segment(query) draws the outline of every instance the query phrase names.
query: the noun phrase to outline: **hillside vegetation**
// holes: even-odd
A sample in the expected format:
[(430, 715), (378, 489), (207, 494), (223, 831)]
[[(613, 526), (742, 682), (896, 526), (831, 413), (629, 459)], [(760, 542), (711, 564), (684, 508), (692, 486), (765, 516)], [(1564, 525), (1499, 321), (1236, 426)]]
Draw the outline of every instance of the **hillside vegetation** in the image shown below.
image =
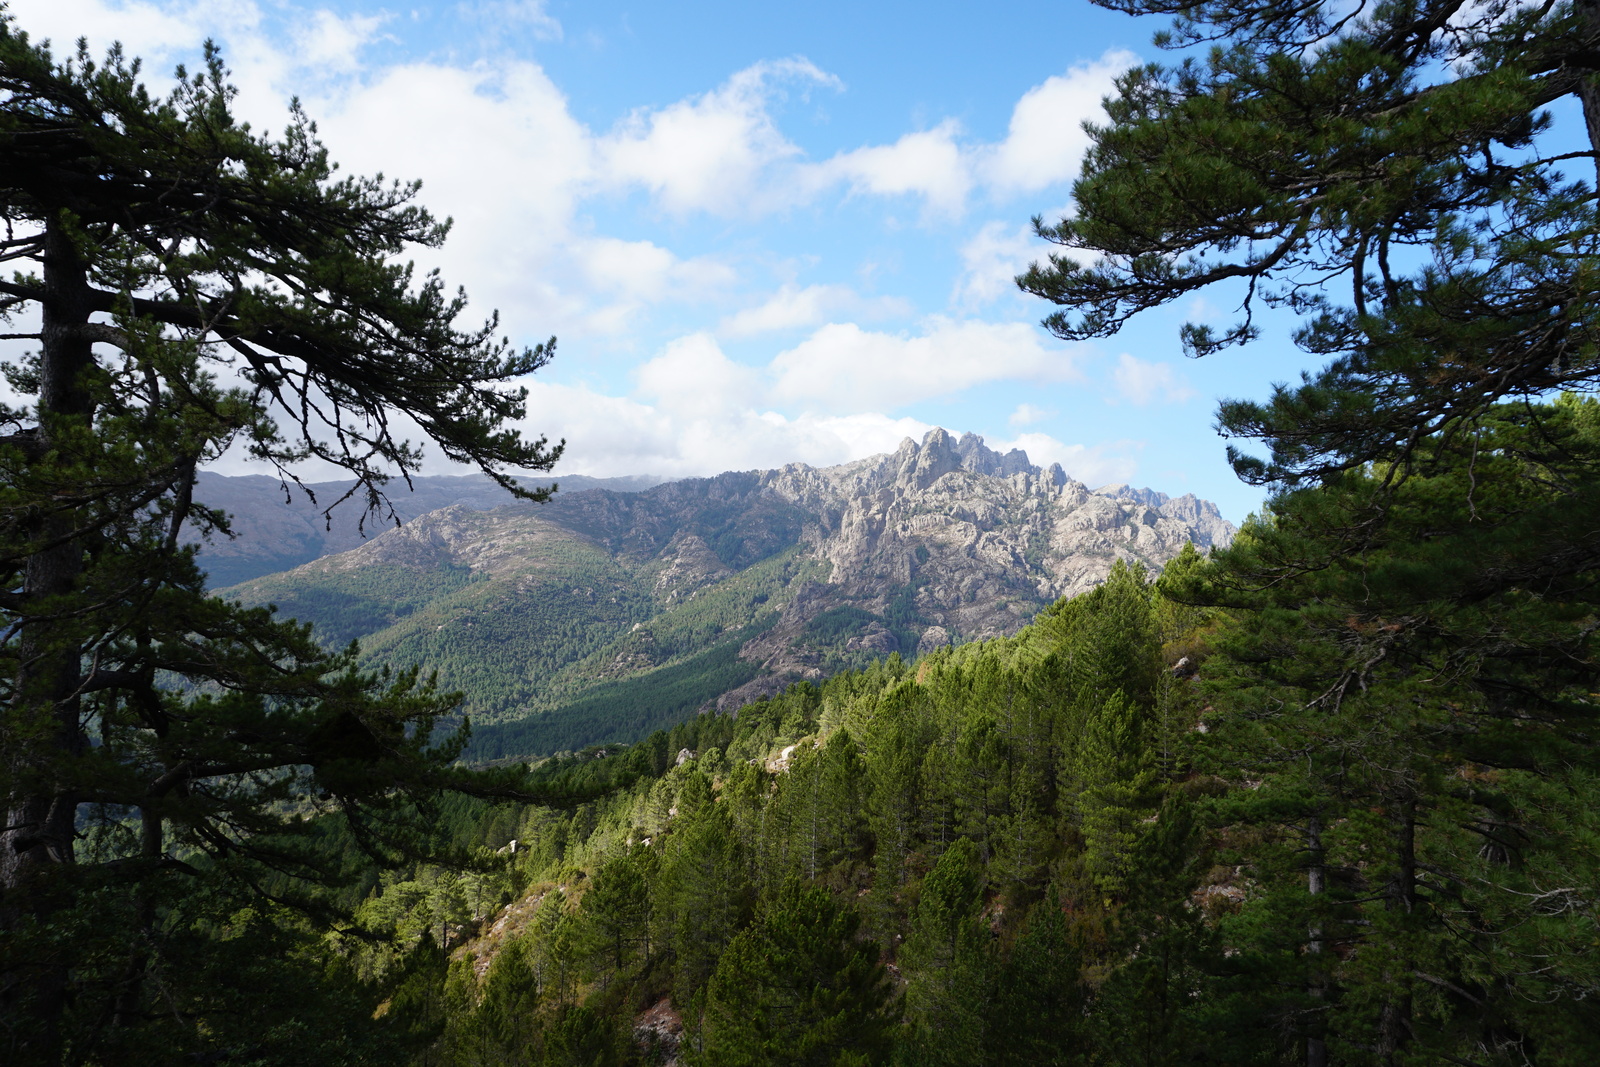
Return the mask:
[[(612, 788), (610, 796), (572, 810), (488, 808), (458, 823), (460, 842), (495, 851), (498, 861), (477, 883), (434, 869), (375, 890), (359, 910), (368, 930), (399, 938), (384, 952), (359, 951), (358, 972), (377, 983), (407, 970), (411, 1005), (431, 982), (430, 1015), (410, 1021), (440, 1063), (653, 1062), (678, 1054), (703, 1062), (980, 1062), (1012, 1063), (1153, 1062), (1123, 1045), (1135, 1025), (1148, 1054), (1174, 1056), (1221, 1023), (1240, 1052), (1277, 1043), (1272, 1021), (1198, 997), (1220, 957), (1219, 929), (1239, 921), (1243, 887), (1206, 820), (1227, 785), (1197, 770), (1192, 742), (1204, 702), (1198, 686), (1168, 659), (1201, 646), (1211, 617), (1165, 599), (1139, 569), (1116, 565), (1104, 586), (1053, 606), (1017, 635), (941, 650), (912, 665), (896, 656), (746, 705), (737, 715), (705, 714), (633, 746), (592, 749), (540, 765), (539, 775), (575, 793)], [(1191, 550), (1172, 566), (1192, 570), (1202, 562)]]
[(1157, 568), (1192, 540), (1204, 546), (1227, 543), (1234, 530), (1205, 502), (1116, 486), (1092, 492), (1059, 470), (1033, 467), (1019, 450), (1001, 457), (971, 434), (959, 441), (936, 429), (920, 444), (907, 440), (896, 453), (821, 471), (803, 465), (670, 483), (634, 493), (587, 490), (549, 502), (476, 511), (458, 504), (420, 517), (353, 550), (236, 586), (229, 595), (315, 625), (318, 638), (335, 648), (359, 639), (367, 663), (418, 664), (463, 694), (474, 728), (469, 755), (482, 761), (545, 755), (602, 742), (634, 741), (710, 705), (728, 708), (897, 653), (907, 659), (954, 643), (1014, 632), (1054, 599), (1094, 587), (1120, 558)]
[[(912, 664), (895, 655), (721, 714), (703, 714), (633, 746), (594, 748), (540, 764), (536, 774), (572, 796), (610, 794), (570, 810), (486, 808), (458, 815), (457, 840), (496, 857), (470, 891), (504, 906), (473, 904), (457, 875), (430, 869), (372, 893), (359, 910), (369, 931), (395, 937), (384, 952), (351, 947), (368, 982), (403, 982), (435, 990), (413, 1028), (436, 1064), (584, 1063), (1263, 1064), (1296, 1063), (1310, 1025), (1354, 1062), (1385, 1023), (1379, 990), (1394, 982), (1442, 994), (1419, 1002), (1415, 1041), (1426, 1050), (1467, 1048), (1485, 1023), (1466, 991), (1474, 975), (1503, 974), (1493, 1027), (1539, 1034), (1543, 1063), (1586, 1064), (1600, 1053), (1600, 1014), (1577, 990), (1590, 981), (1582, 952), (1529, 972), (1547, 938), (1577, 933), (1538, 893), (1558, 856), (1564, 885), (1595, 878), (1595, 854), (1575, 848), (1591, 818), (1539, 831), (1562, 839), (1527, 843), (1525, 870), (1469, 844), (1485, 831), (1459, 814), (1466, 790), (1519, 826), (1570, 789), (1569, 818), (1593, 797), (1590, 777), (1558, 759), (1524, 775), (1458, 756), (1409, 838), (1427, 904), (1404, 916), (1391, 906), (1393, 813), (1359, 790), (1321, 800), (1321, 851), (1306, 851), (1306, 781), (1261, 732), (1278, 730), (1262, 702), (1259, 616), (1191, 603), (1228, 572), (1188, 549), (1153, 582), (1139, 567), (1117, 564), (1103, 586), (1048, 608), (1018, 634), (939, 650)], [(1402, 950), (1430, 960), (1419, 976), (1385, 975), (1386, 961)], [(1273, 543), (1265, 526), (1241, 543), (1245, 558)], [(1376, 767), (1403, 755), (1363, 748)], [(1344, 733), (1345, 758), (1371, 740)]]

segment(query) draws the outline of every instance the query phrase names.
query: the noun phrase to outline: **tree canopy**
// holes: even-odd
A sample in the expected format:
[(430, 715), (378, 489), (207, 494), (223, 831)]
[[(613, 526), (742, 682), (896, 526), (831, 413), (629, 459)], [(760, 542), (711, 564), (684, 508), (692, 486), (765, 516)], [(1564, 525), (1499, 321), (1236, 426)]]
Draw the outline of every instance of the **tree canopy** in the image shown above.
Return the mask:
[[(1134, 68), (1121, 77), (1074, 188), (1076, 214), (1053, 224), (1035, 220), (1040, 237), (1099, 256), (1091, 267), (1057, 254), (1018, 278), (1024, 289), (1063, 306), (1045, 324), (1062, 338), (1108, 337), (1134, 315), (1209, 288), (1239, 300), (1239, 320), (1223, 327), (1191, 322), (1181, 333), (1191, 355), (1205, 355), (1258, 338), (1260, 307), (1288, 308), (1303, 318), (1295, 341), (1329, 364), (1296, 384), (1276, 386), (1268, 402), (1225, 401), (1218, 417), (1224, 435), (1264, 439), (1269, 458), (1230, 454), (1242, 478), (1287, 486), (1379, 459), (1416, 460), (1415, 443), (1426, 434), (1469, 434), (1476, 418), (1495, 403), (1588, 386), (1600, 372), (1595, 273), (1584, 267), (1599, 251), (1592, 172), (1600, 136), (1600, 16), (1592, 3), (1468, 4), (1460, 0), (1288, 4), (1272, 0), (1104, 0), (1113, 9), (1177, 16), (1162, 44), (1214, 46), (1204, 57)], [(1550, 109), (1564, 101), (1582, 106), (1583, 128), (1558, 128)]]
[(1196, 765), (1236, 788), (1213, 810), (1256, 891), (1221, 932), (1236, 955), (1234, 988), (1301, 1040), (1305, 1063), (1576, 1063), (1592, 1056), (1594, 978), (1585, 944), (1596, 904), (1592, 835), (1600, 648), (1594, 643), (1599, 539), (1593, 391), (1600, 382), (1595, 167), (1600, 139), (1600, 12), (1591, 4), (1107, 1), (1109, 8), (1177, 16), (1161, 44), (1212, 47), (1203, 57), (1134, 69), (1122, 77), (1075, 189), (1077, 213), (1038, 234), (1100, 258), (1090, 267), (1060, 255), (1033, 267), (1018, 283), (1062, 307), (1045, 324), (1063, 338), (1109, 337), (1134, 315), (1204, 289), (1240, 297), (1236, 323), (1185, 325), (1181, 339), (1196, 357), (1261, 340), (1261, 306), (1297, 314), (1296, 344), (1328, 364), (1261, 401), (1223, 400), (1217, 421), (1225, 436), (1261, 439), (1265, 459), (1229, 449), (1237, 473), (1276, 492), (1229, 550), (1166, 585), (1169, 597), (1223, 612), (1202, 675), (1214, 703)]
[(422, 450), (404, 436), (413, 425), (448, 459), (471, 463), (529, 500), (549, 493), (517, 483), (516, 471), (549, 471), (563, 446), (517, 433), (526, 394), (514, 381), (546, 365), (554, 343), (519, 349), (501, 336), (496, 319), (463, 329), (466, 296), (396, 258), (412, 247), (437, 247), (449, 228), (415, 203), (418, 185), (340, 175), (297, 104), (281, 137), (261, 135), (235, 119), (221, 56), (208, 45), (204, 67), (160, 98), (141, 85), (139, 64), (114, 49), (99, 63), (81, 47), (63, 60), (32, 40), (0, 9), (0, 256), (13, 270), (0, 284), (6, 380), (15, 399), (0, 409), (0, 777), (7, 816), (0, 839), (0, 1011), (12, 1063), (111, 1055), (149, 1022), (158, 988), (187, 1026), (208, 1009), (181, 961), (201, 924), (223, 922), (241, 900), (314, 906), (296, 881), (338, 878), (342, 863), (326, 849), (328, 818), (378, 858), (421, 847), (415, 813), (443, 788), (510, 789), (451, 767), (461, 739), (435, 744), (434, 727), (456, 702), (414, 672), (362, 674), (351, 652), (323, 651), (304, 628), (208, 596), (183, 530), (225, 537), (228, 518), (193, 501), (195, 472), (233, 448), (275, 467), (291, 490), (298, 463), (331, 461), (353, 476), (352, 505), (383, 518), (385, 482), (418, 469)]

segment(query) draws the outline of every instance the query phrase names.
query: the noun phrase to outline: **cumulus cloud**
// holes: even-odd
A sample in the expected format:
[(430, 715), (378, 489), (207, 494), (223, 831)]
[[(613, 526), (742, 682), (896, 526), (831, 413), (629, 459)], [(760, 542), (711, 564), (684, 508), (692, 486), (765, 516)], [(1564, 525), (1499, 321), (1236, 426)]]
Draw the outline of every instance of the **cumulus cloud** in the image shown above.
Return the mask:
[(983, 154), (980, 166), (985, 182), (1000, 193), (1032, 192), (1075, 178), (1089, 141), (1082, 127), (1085, 121), (1106, 121), (1101, 101), (1114, 91), (1113, 78), (1137, 62), (1137, 56), (1125, 50), (1112, 50), (1093, 62), (1079, 65), (1028, 90), (1015, 106), (1006, 138)]
[[(718, 407), (687, 396), (684, 391), (673, 391), (648, 399), (609, 396), (588, 388), (535, 381), (530, 389), (527, 429), (568, 441), (570, 459), (562, 461), (560, 473), (607, 476), (647, 473), (670, 477), (704, 476), (732, 469), (768, 469), (796, 461), (824, 467), (879, 452), (892, 451), (903, 437), (921, 438), (932, 426), (917, 419), (868, 412), (843, 415), (802, 414), (794, 417), (734, 404)], [(706, 354), (677, 354), (675, 367), (681, 368)]]
[(1100, 100), (1112, 90), (1112, 78), (1136, 60), (1132, 53), (1116, 50), (1035, 86), (1016, 104), (1005, 139), (993, 144), (967, 142), (959, 122), (949, 118), (928, 129), (906, 133), (891, 143), (866, 145), (813, 162), (779, 129), (771, 108), (788, 87), (844, 89), (840, 80), (801, 57), (759, 63), (738, 72), (714, 90), (663, 107), (638, 109), (602, 139), (598, 149), (607, 182), (619, 187), (643, 187), (669, 212), (740, 216), (789, 209), (843, 187), (850, 195), (918, 198), (932, 218), (960, 216), (976, 188), (984, 187), (999, 197), (1033, 192), (1074, 178), (1088, 141), (1081, 124), (1104, 116)]
[(602, 236), (587, 239), (581, 247), (580, 257), (588, 280), (596, 289), (616, 291), (637, 299), (650, 302), (710, 294), (733, 284), (737, 279), (736, 271), (715, 257), (697, 257), (684, 261), (668, 250), (648, 241), (629, 241)]
[(663, 108), (637, 110), (601, 141), (602, 172), (609, 183), (644, 186), (670, 211), (681, 214), (696, 210), (716, 215), (742, 214), (763, 198), (761, 179), (775, 164), (801, 156), (801, 150), (780, 132), (768, 107), (783, 85), (842, 87), (836, 78), (802, 58), (761, 62), (738, 72), (717, 89)]
[(1043, 468), (1058, 462), (1068, 476), (1091, 487), (1130, 481), (1138, 469), (1136, 453), (1143, 448), (1142, 442), (1127, 440), (1088, 446), (1080, 444), (1067, 444), (1049, 435), (1035, 432), (1022, 434), (1010, 441), (990, 442), (991, 447), (1003, 452), (1018, 447), (1027, 453), (1031, 462)]
[(802, 287), (787, 284), (760, 304), (740, 311), (725, 318), (717, 328), (718, 335), (735, 338), (815, 326), (834, 316), (843, 315), (870, 319), (902, 317), (912, 313), (911, 305), (905, 300), (889, 297), (865, 298), (846, 285), (827, 284)]
[(973, 181), (968, 157), (956, 140), (961, 128), (954, 120), (947, 120), (932, 130), (908, 133), (889, 145), (864, 147), (835, 156), (805, 173), (804, 184), (818, 190), (842, 182), (853, 192), (883, 195), (913, 194), (922, 197), (931, 212), (958, 215), (964, 206)]
[(1193, 398), (1197, 394), (1170, 364), (1145, 362), (1123, 352), (1111, 375), (1121, 397), (1138, 406), (1146, 406), (1156, 402), (1169, 403), (1181, 403)]
[(840, 183), (856, 194), (919, 196), (933, 216), (960, 216), (974, 188), (986, 188), (996, 199), (1036, 191), (1075, 179), (1089, 142), (1083, 123), (1105, 120), (1102, 100), (1114, 90), (1114, 77), (1137, 61), (1136, 55), (1121, 49), (1109, 51), (1096, 61), (1079, 65), (1030, 89), (1015, 105), (1006, 137), (996, 144), (963, 143), (961, 125), (951, 118), (928, 130), (906, 134), (892, 144), (869, 146), (842, 153), (804, 170), (802, 185), (816, 191)]
[(1026, 426), (1042, 421), (1053, 416), (1055, 412), (1043, 409), (1028, 403), (1022, 403), (1008, 416), (1008, 424), (1014, 426)]
[[(1005, 139), (984, 144), (953, 120), (812, 159), (781, 129), (782, 102), (788, 96), (843, 88), (837, 78), (801, 57), (757, 63), (695, 96), (635, 110), (611, 129), (595, 129), (576, 119), (565, 95), (538, 63), (497, 53), (480, 62), (418, 61), (380, 67), (363, 65), (366, 52), (386, 32), (384, 18), (234, 0), (10, 0), (21, 26), (67, 50), (86, 29), (97, 51), (116, 39), (147, 60), (158, 92), (162, 68), (195, 56), (207, 36), (221, 40), (241, 93), (238, 111), (258, 128), (282, 128), (288, 96), (299, 91), (344, 172), (423, 179), (422, 202), (455, 222), (443, 250), (416, 250), (419, 261), (469, 289), (478, 308), (502, 307), (508, 328), (536, 340), (556, 331), (569, 343), (608, 333), (656, 354), (635, 370), (629, 397), (547, 379), (532, 382), (528, 427), (570, 439), (573, 472), (689, 474), (802, 460), (824, 465), (887, 449), (931, 427), (906, 413), (909, 405), (1006, 380), (1041, 385), (1081, 380), (1078, 350), (1057, 346), (1028, 323), (934, 317), (903, 333), (862, 325), (878, 319), (909, 319), (915, 310), (907, 301), (862, 295), (843, 283), (773, 288), (771, 261), (755, 274), (744, 251), (687, 254), (665, 238), (607, 234), (587, 213), (593, 205), (640, 193), (678, 220), (694, 215), (747, 219), (848, 197), (906, 198), (924, 206), (924, 220), (942, 226), (980, 198), (1028, 194), (1071, 178), (1084, 147), (1081, 120), (1095, 116), (1112, 72), (1133, 58), (1118, 52), (1042, 82), (1016, 103)], [(969, 309), (994, 301), (1036, 253), (1023, 227), (991, 221), (966, 243), (953, 302)], [(1127, 456), (1026, 433), (1018, 440), (1039, 461), (1060, 460), (1076, 478), (1113, 480), (1131, 470)], [(1188, 396), (1172, 369), (1124, 358), (1113, 378), (1126, 397), (1145, 403)], [(686, 327), (667, 345), (638, 328), (646, 309), (712, 305), (721, 319), (714, 332)], [(559, 40), (561, 27), (541, 0), (489, 0), (462, 5), (473, 14), (513, 19), (537, 36)], [(782, 330), (812, 331), (762, 367), (727, 358), (715, 338), (747, 338)], [(1041, 410), (1022, 404), (1011, 420), (1019, 429), (1042, 419)]]
[(635, 373), (639, 395), (652, 399), (660, 406), (677, 414), (698, 417), (751, 409), (757, 404), (760, 388), (757, 373), (754, 369), (730, 360), (709, 335), (700, 333), (673, 340), (659, 355), (640, 366)]
[[(839, 79), (802, 57), (762, 61), (737, 72), (712, 90), (661, 106), (639, 108), (604, 135), (586, 134), (583, 154), (597, 162), (591, 174), (611, 189), (644, 188), (669, 212), (738, 216), (788, 209), (842, 187), (853, 195), (919, 197), (933, 216), (959, 216), (975, 189), (986, 188), (997, 195), (1030, 193), (1073, 178), (1087, 142), (1081, 123), (1102, 116), (1100, 102), (1116, 73), (1136, 60), (1132, 54), (1118, 49), (1034, 86), (1016, 103), (1005, 138), (992, 144), (964, 140), (960, 124), (952, 118), (884, 144), (869, 144), (813, 162), (780, 130), (773, 107), (792, 90), (804, 94), (815, 88), (844, 89)], [(11, 8), (30, 32), (68, 48), (87, 27), (98, 49), (120, 38), (130, 52), (160, 63), (194, 53), (207, 35), (225, 39), (247, 111), (274, 97), (279, 122), (283, 98), (357, 71), (361, 50), (378, 36), (387, 16), (340, 15), (327, 8), (297, 10), (286, 40), (271, 38), (256, 0), (133, 0), (13, 0)], [(461, 16), (529, 27), (539, 36), (559, 40), (563, 31), (543, 0), (477, 0), (456, 5)], [(495, 72), (474, 69), (465, 80), (482, 84), (517, 77), (520, 61), (501, 60)], [(384, 130), (394, 136), (404, 114)], [(375, 79), (393, 88), (387, 71)], [(526, 158), (551, 159), (549, 152)]]
[[(921, 419), (893, 413), (912, 396), (930, 396), (978, 382), (1020, 378), (1060, 380), (1077, 374), (1060, 352), (1014, 355), (1020, 338), (1033, 331), (1012, 333), (1012, 325), (934, 320), (918, 335), (873, 334), (852, 326), (826, 325), (764, 366), (750, 366), (727, 357), (714, 337), (702, 332), (676, 338), (634, 371), (635, 388), (629, 397), (609, 396), (585, 387), (532, 382), (527, 427), (569, 441), (572, 472), (591, 474), (653, 473), (676, 476), (709, 474), (728, 469), (766, 468), (796, 461), (825, 466), (892, 449), (906, 436), (920, 439), (932, 426)], [(1121, 453), (1065, 444), (1033, 432), (1015, 441), (1039, 462), (1061, 461), (1076, 478), (1131, 474), (1132, 462)], [(1009, 359), (995, 358), (996, 344), (1014, 352)], [(838, 370), (840, 362), (854, 365), (851, 374)]]
[[(218, 15), (241, 26), (254, 26), (259, 20), (259, 12), (253, 3), (224, 0), (212, 6), (203, 0), (182, 4), (147, 2), (140, 0), (112, 6), (98, 0), (10, 0), (7, 7), (33, 40), (49, 39), (58, 58), (74, 49), (79, 36), (88, 35), (92, 51), (102, 51), (114, 41), (122, 42), (128, 55), (143, 57), (147, 62), (162, 63), (197, 50)], [(223, 9), (210, 16), (207, 8)]]
[(800, 344), (779, 354), (773, 361), (774, 395), (784, 401), (829, 410), (842, 405), (888, 410), (995, 381), (1014, 379), (1056, 383), (1081, 379), (1074, 351), (1046, 347), (1037, 330), (1027, 323), (996, 323), (933, 317), (918, 335), (866, 331), (854, 323), (826, 324)]
[(379, 29), (387, 20), (387, 16), (353, 16), (342, 18), (330, 11), (320, 10), (294, 30), (297, 55), (305, 65), (343, 73), (356, 71), (361, 50), (376, 37)]
[(996, 220), (987, 223), (961, 247), (963, 272), (956, 284), (952, 298), (958, 306), (976, 307), (990, 303), (1002, 296), (1015, 292), (1015, 277), (1026, 269), (1033, 260), (1041, 258), (1043, 244), (1034, 236), (1030, 225), (1012, 226)]
[[(314, 102), (323, 136), (348, 171), (397, 174), (423, 181), (422, 202), (454, 220), (450, 238), (441, 251), (418, 250), (418, 257), (428, 266), (440, 266), (451, 283), (466, 285), (477, 306), (515, 309), (517, 321), (542, 324), (542, 332), (567, 331), (603, 301), (623, 299), (631, 306), (644, 296), (601, 278), (606, 259), (626, 258), (626, 251), (578, 230), (573, 221), (595, 166), (589, 132), (571, 116), (566, 99), (539, 66), (523, 61), (464, 69), (429, 62), (393, 67), (336, 98)], [(651, 267), (639, 283), (646, 294), (654, 284), (664, 293), (678, 261), (670, 252), (637, 247), (638, 259)]]

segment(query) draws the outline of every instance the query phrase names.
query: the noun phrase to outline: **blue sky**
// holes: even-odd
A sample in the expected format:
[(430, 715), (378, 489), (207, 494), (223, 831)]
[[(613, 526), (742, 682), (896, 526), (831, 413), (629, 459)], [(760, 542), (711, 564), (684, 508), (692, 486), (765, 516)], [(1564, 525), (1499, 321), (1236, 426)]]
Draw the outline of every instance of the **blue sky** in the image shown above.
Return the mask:
[(85, 33), (96, 49), (120, 38), (156, 88), (210, 36), (220, 43), (240, 91), (239, 111), (259, 126), (281, 127), (287, 101), (298, 94), (346, 170), (424, 180), (423, 203), (456, 221), (446, 249), (417, 257), (467, 289), (478, 312), (496, 308), (514, 339), (560, 338), (558, 359), (532, 382), (528, 428), (569, 441), (560, 473), (696, 475), (799, 461), (822, 465), (890, 449), (935, 425), (982, 434), (993, 447), (1018, 447), (1092, 485), (1121, 481), (1212, 498), (1236, 521), (1259, 504), (1261, 493), (1234, 480), (1212, 425), (1218, 396), (1259, 396), (1306, 364), (1278, 331), (1249, 349), (1195, 363), (1180, 355), (1176, 330), (1185, 317), (1224, 320), (1228, 309), (1195, 302), (1153, 314), (1109, 342), (1066, 345), (1036, 325), (1050, 308), (1015, 291), (1010, 278), (1048, 248), (1029, 235), (1029, 217), (1071, 211), (1070, 182), (1113, 75), (1159, 54), (1147, 43), (1160, 21), (1131, 19), (1081, 3), (651, 3), (495, 1), (421, 5), (240, 0), (10, 0), (20, 26), (63, 47)]

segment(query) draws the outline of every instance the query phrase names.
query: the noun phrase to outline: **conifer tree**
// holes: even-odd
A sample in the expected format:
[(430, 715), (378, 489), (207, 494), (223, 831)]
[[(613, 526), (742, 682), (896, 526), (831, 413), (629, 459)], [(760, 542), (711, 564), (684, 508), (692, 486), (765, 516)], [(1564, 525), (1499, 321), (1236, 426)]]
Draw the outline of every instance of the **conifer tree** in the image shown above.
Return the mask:
[(1030, 911), (1026, 924), (996, 981), (996, 1004), (986, 1043), (994, 1062), (1008, 1067), (1030, 1065), (1062, 1067), (1086, 1062), (1084, 1026), (1088, 995), (1081, 977), (1083, 957), (1071, 933), (1058, 895), (1053, 890)]
[(1083, 864), (1097, 891), (1109, 897), (1121, 896), (1126, 887), (1126, 879), (1143, 814), (1152, 805), (1156, 776), (1143, 720), (1146, 714), (1120, 693), (1114, 693), (1089, 714), (1081, 740), (1072, 755), (1072, 770), (1068, 778), (1075, 785), (1077, 820), (1084, 841)]
[(694, 1061), (712, 1067), (761, 1067), (766, 1064), (823, 1067), (884, 1062), (890, 1047), (890, 989), (875, 943), (858, 939), (860, 917), (820, 888), (791, 880), (775, 895), (755, 924), (732, 940), (708, 986), (703, 1049)]
[[(1103, 7), (1177, 16), (1158, 44), (1212, 44), (1211, 52), (1173, 66), (1145, 65), (1123, 74), (1074, 188), (1075, 216), (1037, 229), (1044, 238), (1102, 257), (1089, 267), (1056, 255), (1019, 278), (1022, 288), (1064, 306), (1045, 323), (1064, 338), (1106, 337), (1138, 313), (1217, 286), (1239, 299), (1242, 318), (1220, 329), (1201, 322), (1183, 327), (1183, 341), (1198, 356), (1257, 339), (1261, 306), (1286, 307), (1305, 317), (1295, 341), (1329, 364), (1297, 385), (1277, 387), (1270, 402), (1228, 401), (1219, 414), (1224, 434), (1265, 439), (1268, 459), (1232, 454), (1241, 476), (1265, 484), (1298, 484), (1377, 460), (1411, 461), (1423, 436), (1470, 434), (1475, 419), (1497, 402), (1592, 384), (1597, 374), (1595, 275), (1581, 266), (1597, 254), (1593, 177), (1600, 137), (1600, 10), (1587, 1), (1524, 6), (1416, 0), (1351, 8), (1322, 0), (1290, 5), (1271, 0), (1103, 0)], [(1556, 130), (1549, 108), (1565, 99), (1581, 106), (1584, 129)]]
[(652, 919), (650, 878), (657, 866), (657, 858), (641, 847), (611, 858), (597, 870), (583, 898), (582, 915), (600, 968), (620, 974), (650, 952), (652, 938)]
[(674, 980), (672, 992), (676, 1003), (683, 1009), (701, 991), (731, 939), (749, 922), (753, 897), (742, 850), (734, 832), (727, 804), (718, 804), (702, 810), (669, 838), (653, 889), (662, 937), (671, 951)]
[[(234, 120), (220, 55), (208, 47), (204, 68), (158, 99), (140, 85), (138, 64), (114, 49), (100, 64), (82, 50), (62, 61), (31, 40), (0, 9), (0, 207), (8, 233), (0, 251), (16, 272), (0, 282), (0, 317), (38, 316), (39, 328), (9, 335), (3, 371), (22, 404), (0, 410), (0, 715), (0, 783), (7, 820), (0, 832), (0, 1005), (8, 1054), (51, 1063), (72, 1029), (133, 1026), (155, 1014), (153, 975), (169, 1007), (187, 977), (163, 962), (158, 931), (183, 926), (165, 907), (175, 882), (250, 899), (266, 881), (289, 875), (285, 897), (312, 903), (292, 885), (339, 872), (321, 849), (317, 815), (334, 816), (372, 854), (390, 859), (421, 844), (409, 813), (441, 788), (471, 784), (451, 766), (461, 740), (433, 747), (433, 727), (455, 702), (413, 674), (376, 677), (356, 671), (353, 652), (325, 652), (303, 629), (210, 597), (184, 532), (224, 536), (227, 517), (193, 501), (196, 472), (231, 448), (273, 466), (292, 487), (296, 465), (313, 457), (342, 467), (353, 478), (352, 504), (383, 520), (386, 480), (418, 470), (421, 454), (401, 427), (414, 424), (446, 458), (473, 463), (512, 491), (537, 500), (509, 472), (549, 470), (561, 447), (523, 439), (505, 424), (523, 416), (523, 393), (510, 383), (544, 365), (552, 349), (511, 347), (494, 320), (463, 330), (465, 296), (395, 260), (410, 246), (436, 247), (448, 229), (415, 204), (416, 186), (338, 175), (298, 106), (281, 137), (262, 136)], [(109, 913), (85, 909), (96, 891), (130, 891), (138, 902), (130, 929), (94, 929)], [(82, 845), (85, 821), (100, 830)]]
[[(1219, 713), (1198, 757), (1243, 787), (1229, 816), (1254, 823), (1255, 843), (1241, 855), (1263, 888), (1230, 928), (1262, 965), (1256, 1003), (1273, 1005), (1308, 1063), (1578, 1062), (1593, 1055), (1578, 1038), (1592, 980), (1573, 916), (1594, 905), (1562, 894), (1587, 883), (1587, 820), (1597, 665), (1591, 638), (1598, 496), (1584, 406), (1553, 391), (1594, 389), (1597, 378), (1595, 149), (1600, 142), (1600, 11), (1591, 3), (1464, 5), (1448, 0), (1356, 5), (1238, 0), (1110, 0), (1108, 7), (1178, 16), (1163, 44), (1215, 44), (1205, 56), (1124, 74), (1075, 189), (1077, 214), (1040, 235), (1102, 256), (1089, 268), (1059, 256), (1020, 278), (1023, 287), (1064, 306), (1046, 322), (1063, 337), (1108, 336), (1137, 313), (1209, 288), (1237, 297), (1243, 317), (1226, 327), (1191, 323), (1181, 335), (1194, 356), (1257, 340), (1263, 306), (1301, 315), (1295, 341), (1327, 366), (1259, 402), (1225, 401), (1218, 421), (1226, 436), (1260, 438), (1267, 455), (1230, 454), (1242, 478), (1277, 489), (1265, 516), (1205, 576), (1191, 599), (1238, 612), (1207, 672)], [(1568, 100), (1583, 128), (1559, 129), (1551, 106)], [(1548, 951), (1531, 967), (1522, 937), (1536, 928)]]
[(990, 936), (978, 918), (983, 901), (983, 866), (976, 844), (962, 837), (950, 846), (924, 880), (900, 962), (908, 977), (907, 1018), (912, 1062), (929, 1065), (981, 1063), (985, 1034), (985, 1013), (990, 997)]

